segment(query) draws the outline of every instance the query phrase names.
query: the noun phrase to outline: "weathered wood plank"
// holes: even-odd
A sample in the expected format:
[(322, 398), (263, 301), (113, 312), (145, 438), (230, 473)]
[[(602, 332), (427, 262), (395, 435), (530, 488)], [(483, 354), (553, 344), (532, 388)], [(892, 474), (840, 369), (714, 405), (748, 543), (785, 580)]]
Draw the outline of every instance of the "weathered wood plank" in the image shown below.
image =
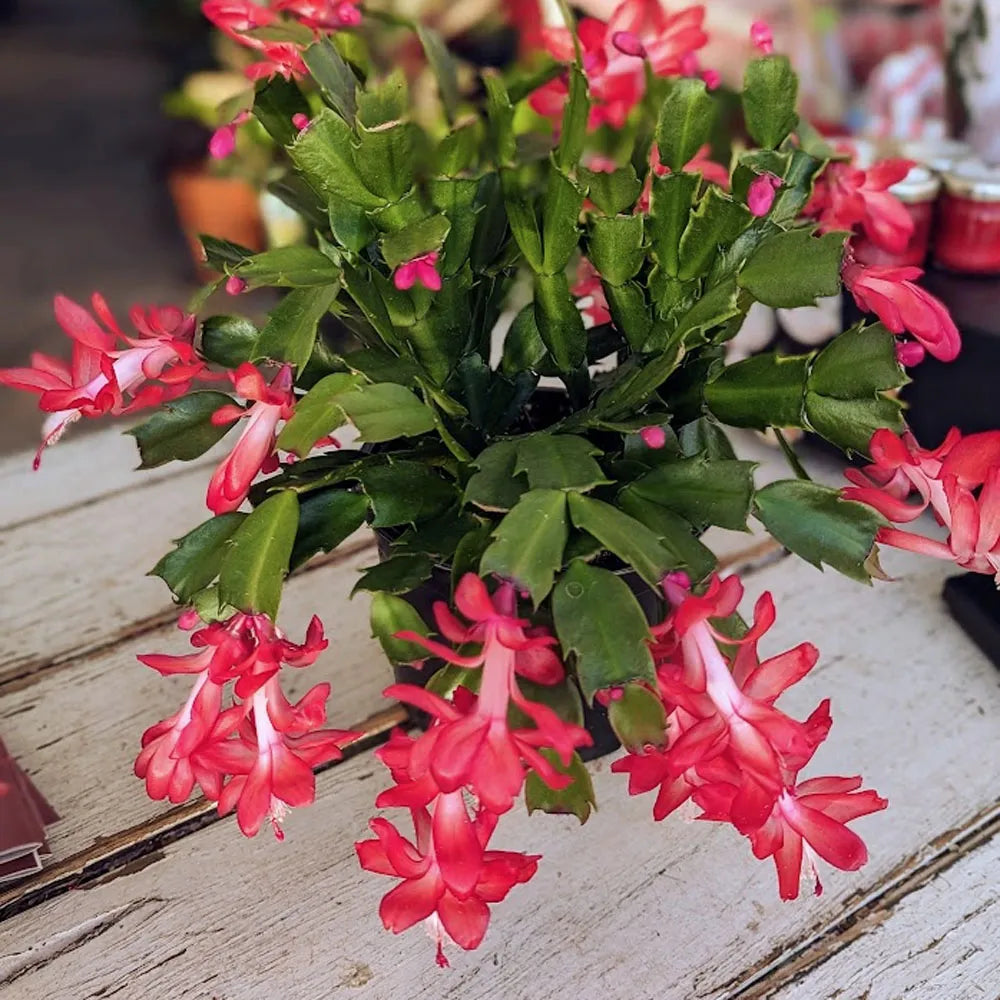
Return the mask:
[(172, 476), (110, 495), (3, 532), (0, 536), (0, 565), (5, 566), (0, 582), (0, 682), (44, 664), (76, 657), (133, 633), (137, 625), (170, 611), (169, 592), (160, 579), (145, 575), (169, 547), (171, 542), (211, 515), (203, 503), (209, 469), (202, 467), (178, 471)]
[(905, 897), (892, 908), (877, 909), (868, 916), (855, 941), (779, 992), (767, 994), (775, 1000), (815, 1000), (821, 996), (844, 1000), (955, 1000), (996, 997), (1000, 988), (1000, 880), (1000, 836), (996, 836), (912, 894)]
[[(170, 610), (169, 594), (160, 580), (145, 575), (176, 539), (210, 516), (203, 503), (211, 458), (193, 464), (177, 464), (149, 473), (127, 471), (135, 461), (133, 452), (123, 450), (117, 436), (96, 435), (84, 447), (47, 456), (49, 463), (33, 477), (28, 454), (20, 457), (21, 473), (11, 474), (0, 496), (11, 497), (14, 514), (36, 509), (43, 514), (0, 534), (0, 655), (0, 684), (54, 663), (63, 662), (123, 640), (164, 621)], [(780, 456), (749, 435), (740, 439), (741, 453), (762, 462), (757, 479), (762, 483), (785, 473)], [(763, 536), (759, 529), (755, 535), (715, 531), (708, 540), (722, 556), (733, 556), (757, 544)], [(3, 521), (12, 519), (5, 499)]]
[(396, 939), (381, 931), (376, 904), (390, 882), (358, 871), (350, 843), (363, 834), (374, 793), (385, 783), (378, 764), (362, 756), (321, 776), (317, 806), (291, 818), (283, 846), (263, 837), (245, 844), (230, 823), (219, 823), (164, 848), (141, 871), (109, 873), (101, 883), (40, 905), (0, 925), (0, 973), (31, 996), (52, 994), (173, 1000), (216, 995), (238, 1000), (277, 995), (303, 997), (526, 998), (648, 996), (672, 1000), (729, 997), (761, 967), (906, 868), (916, 870), (931, 856), (935, 839), (966, 824), (994, 802), (998, 787), (993, 769), (968, 767), (970, 747), (981, 761), (1000, 757), (1000, 697), (994, 669), (952, 625), (937, 596), (948, 568), (903, 556), (885, 560), (902, 581), (870, 591), (789, 560), (752, 578), (749, 599), (766, 586), (774, 592), (780, 615), (765, 653), (811, 638), (824, 652), (820, 667), (785, 700), (800, 715), (825, 694), (833, 694), (836, 725), (810, 773), (854, 773), (859, 768), (891, 802), (890, 811), (857, 822), (873, 859), (859, 874), (827, 873), (825, 896), (784, 904), (778, 900), (772, 869), (753, 860), (746, 843), (727, 828), (650, 820), (650, 798), (629, 799), (605, 762), (594, 767), (601, 809), (582, 830), (573, 819), (511, 813), (499, 828), (498, 846), (544, 853), (538, 876), (501, 906), (479, 955), (451, 954), (456, 969), (444, 975), (432, 965), (432, 947), (419, 930)]
[[(134, 438), (123, 434), (129, 421), (119, 421), (108, 428), (68, 439), (46, 453), (39, 470), (32, 472), (32, 454), (28, 451), (0, 458), (0, 529), (45, 517), (135, 487), (176, 476), (180, 465), (170, 464), (142, 472), (137, 469), (139, 458)], [(196, 462), (184, 467), (211, 465), (227, 449), (225, 442)]]
[[(63, 860), (124, 829), (141, 824), (170, 809), (170, 803), (149, 801), (131, 771), (142, 731), (176, 711), (190, 690), (190, 678), (164, 678), (136, 661), (136, 654), (154, 651), (183, 653), (190, 648), (185, 634), (168, 625), (47, 673), (39, 682), (6, 691), (0, 701), (0, 730), (8, 746), (65, 819), (52, 828), (51, 843), (56, 860)], [(347, 600), (359, 567), (376, 559), (373, 543), (361, 533), (345, 550), (345, 557), (289, 581), (278, 621), (293, 640), (300, 640), (313, 612), (322, 617), (331, 645), (310, 668), (286, 671), (284, 683), (294, 698), (313, 685), (327, 680), (332, 686), (330, 725), (347, 727), (384, 708), (380, 692), (392, 679), (381, 651), (369, 634), (367, 594)]]

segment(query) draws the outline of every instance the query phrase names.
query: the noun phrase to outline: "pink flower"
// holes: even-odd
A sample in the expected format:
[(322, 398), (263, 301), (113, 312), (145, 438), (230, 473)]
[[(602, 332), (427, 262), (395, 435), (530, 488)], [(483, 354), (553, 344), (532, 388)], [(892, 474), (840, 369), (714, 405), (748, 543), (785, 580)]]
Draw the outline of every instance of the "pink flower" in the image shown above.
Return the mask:
[[(594, 103), (590, 115), (590, 128), (609, 123), (614, 128), (621, 128), (633, 107), (641, 100), (645, 91), (645, 62), (656, 76), (681, 75), (685, 56), (706, 44), (707, 36), (702, 28), (704, 7), (690, 7), (669, 15), (657, 0), (626, 0), (615, 9), (607, 23), (591, 18), (583, 18), (576, 29), (584, 54), (583, 64)], [(540, 114), (559, 120), (568, 90), (565, 80), (557, 79), (545, 84), (531, 96), (531, 105)], [(572, 37), (566, 28), (545, 28), (542, 34), (547, 52), (560, 61), (569, 62), (574, 58)]]
[(283, 366), (268, 386), (258, 369), (248, 363), (242, 363), (230, 377), (238, 394), (253, 404), (245, 409), (236, 405), (222, 407), (212, 415), (212, 422), (218, 425), (246, 419), (247, 423), (233, 451), (217, 468), (211, 479), (207, 494), (207, 506), (216, 514), (234, 511), (243, 503), (255, 478), (263, 471), (271, 471), (274, 466), (274, 450), (279, 422), (290, 418), (294, 410), (295, 399), (292, 387), (291, 366)]
[[(900, 437), (885, 429), (873, 434), (870, 448), (874, 462), (862, 471), (850, 469), (845, 474), (854, 485), (842, 489), (843, 498), (868, 504), (896, 524), (912, 522), (930, 506), (938, 522), (950, 532), (945, 542), (892, 527), (880, 528), (876, 539), (881, 543), (954, 562), (966, 570), (1000, 576), (1000, 432), (985, 432), (963, 437), (953, 429), (939, 448), (932, 451), (921, 449), (909, 431)], [(919, 495), (919, 503), (907, 502), (913, 491)]]
[(782, 179), (769, 172), (759, 175), (750, 183), (747, 195), (747, 204), (752, 214), (756, 217), (766, 216), (770, 211), (776, 196), (777, 191), (782, 185)]
[(305, 131), (310, 125), (311, 121), (308, 116), (302, 113), (297, 113), (292, 116), (292, 125), (300, 132)]
[(271, 79), (278, 74), (288, 80), (306, 75), (308, 71), (303, 59), (301, 47), (295, 43), (285, 42), (266, 42), (259, 47), (265, 58), (245, 68), (245, 74), (248, 79), (255, 81), (266, 78)]
[(246, 291), (248, 285), (246, 281), (237, 275), (230, 275), (225, 284), (225, 291), (230, 295), (235, 296), (241, 294)]
[[(404, 880), (384, 896), (378, 911), (385, 927), (396, 934), (423, 920), (429, 921), (437, 939), (439, 965), (447, 965), (442, 946), (445, 935), (465, 950), (476, 949), (485, 936), (490, 917), (489, 903), (501, 902), (514, 886), (529, 881), (536, 871), (540, 856), (486, 849), (497, 818), (481, 810), (471, 822), (460, 794), (444, 795), (435, 803), (433, 816), (427, 809), (411, 809), (416, 838), (414, 843), (404, 838), (390, 821), (376, 817), (369, 824), (377, 839), (355, 843), (360, 864), (364, 869)], [(458, 892), (453, 881), (444, 875), (449, 868), (460, 873)], [(451, 854), (451, 863), (442, 869), (442, 854)]]
[(842, 267), (842, 275), (845, 284), (862, 310), (875, 313), (888, 330), (897, 335), (908, 331), (932, 355), (942, 361), (953, 361), (961, 349), (960, 334), (945, 306), (941, 301), (914, 283), (923, 273), (920, 268), (865, 266), (854, 260), (848, 254)]
[(571, 289), (571, 294), (579, 300), (588, 300), (581, 306), (581, 310), (591, 321), (594, 326), (604, 325), (611, 321), (611, 316), (600, 275), (589, 260), (581, 256), (577, 271), (576, 280)]
[(750, 30), (750, 36), (751, 42), (755, 48), (765, 55), (771, 55), (774, 51), (774, 47), (772, 30), (767, 22), (759, 20), (752, 23)]
[[(464, 667), (483, 667), (478, 698), (465, 693), (450, 701), (416, 686), (395, 684), (383, 692), (431, 714), (436, 721), (416, 742), (408, 773), (417, 781), (429, 772), (440, 791), (448, 793), (468, 786), (485, 809), (498, 814), (510, 809), (524, 782), (525, 762), (552, 788), (563, 788), (570, 780), (556, 770), (538, 749), (552, 747), (567, 766), (575, 748), (592, 743), (586, 730), (563, 721), (552, 709), (524, 697), (515, 679), (518, 672), (538, 682), (552, 684), (563, 678), (563, 667), (550, 648), (557, 640), (542, 630), (528, 630), (526, 621), (515, 617), (515, 595), (513, 585), (504, 582), (492, 597), (482, 580), (470, 573), (463, 577), (455, 591), (455, 606), (473, 624), (464, 626), (441, 601), (433, 606), (439, 632), (456, 645), (481, 644), (480, 652), (461, 656), (443, 644), (408, 631), (397, 636), (423, 646), (430, 654)], [(511, 729), (507, 715), (512, 703), (533, 722), (533, 727)]]
[[(859, 791), (863, 778), (829, 776), (810, 779), (783, 789), (765, 823), (750, 834), (753, 853), (759, 860), (772, 856), (777, 871), (780, 897), (784, 900), (797, 899), (804, 868), (812, 875), (815, 896), (823, 893), (814, 858), (814, 854), (840, 870), (856, 871), (868, 861), (867, 849), (860, 837), (846, 826), (848, 821), (885, 809), (889, 802), (872, 790)], [(737, 788), (720, 783), (696, 789), (694, 799), (704, 810), (699, 819), (725, 820), (730, 807), (727, 801)]]
[(275, 10), (289, 14), (304, 26), (316, 29), (337, 29), (349, 26), (357, 26), (361, 21), (361, 13), (356, 4), (347, 0), (277, 0), (271, 5)]
[[(796, 786), (797, 773), (806, 765), (830, 730), (829, 702), (823, 701), (804, 723), (791, 719), (774, 706), (778, 697), (813, 668), (819, 653), (808, 642), (761, 662), (756, 644), (775, 621), (774, 605), (768, 593), (758, 599), (751, 628), (738, 642), (715, 631), (710, 622), (734, 613), (744, 590), (737, 579), (713, 577), (704, 596), (693, 596), (683, 575), (675, 574), (664, 579), (664, 591), (674, 610), (664, 623), (654, 628), (653, 656), (657, 666), (658, 690), (669, 716), (662, 747), (651, 746), (613, 762), (612, 772), (629, 774), (629, 794), (658, 790), (652, 815), (660, 821), (691, 797), (704, 810), (700, 818), (728, 822), (749, 839), (758, 858), (775, 855), (783, 899), (796, 895), (802, 856), (802, 836), (819, 840), (818, 853), (836, 866), (852, 871), (865, 861), (864, 845), (847, 829), (834, 831), (823, 813), (840, 823), (886, 805), (872, 793), (862, 793), (851, 801), (866, 808), (852, 813), (845, 804), (806, 799), (823, 782), (848, 782), (856, 789), (861, 779), (819, 779)], [(736, 651), (726, 657), (719, 645)], [(795, 891), (790, 893), (792, 867)], [(824, 827), (831, 839), (822, 841)]]
[(437, 251), (432, 251), (397, 266), (393, 274), (393, 281), (396, 288), (400, 290), (408, 290), (419, 282), (428, 290), (434, 292), (440, 291), (442, 286), (442, 279), (436, 268), (439, 256)]
[[(71, 364), (38, 352), (32, 355), (32, 367), (0, 369), (0, 384), (39, 394), (39, 409), (50, 414), (43, 426), (43, 441), (33, 462), (37, 469), (45, 447), (56, 442), (69, 424), (82, 417), (125, 414), (168, 401), (186, 393), (194, 379), (205, 374), (205, 365), (194, 353), (195, 318), (174, 307), (133, 308), (129, 315), (137, 335), (127, 335), (119, 328), (103, 297), (95, 292), (91, 305), (102, 326), (82, 307), (64, 296), (55, 296), (56, 321), (74, 342)], [(127, 345), (123, 350), (115, 346), (121, 340)]]
[[(189, 797), (196, 781), (208, 799), (218, 802), (220, 815), (236, 809), (239, 826), (246, 835), (254, 836), (267, 818), (281, 838), (280, 823), (288, 807), (308, 805), (314, 799), (313, 767), (340, 757), (340, 748), (361, 734), (320, 728), (325, 724), (329, 684), (315, 685), (298, 703), (291, 704), (280, 687), (279, 674), (283, 664), (299, 668), (310, 665), (327, 645), (319, 618), (312, 618), (303, 645), (290, 642), (267, 616), (239, 612), (226, 621), (209, 624), (192, 634), (193, 653), (178, 656), (157, 654), (140, 655), (139, 660), (164, 675), (188, 674), (196, 677), (192, 691), (182, 711), (146, 731), (135, 767), (136, 776), (145, 779), (149, 797), (179, 802)], [(234, 704), (222, 709), (223, 691), (231, 681)], [(182, 615), (181, 626), (190, 624)]]
[(246, 37), (246, 33), (260, 27), (264, 27), (274, 22), (275, 16), (272, 11), (249, 0), (202, 0), (201, 9), (204, 16), (216, 27), (235, 40), (244, 44), (251, 44)]
[(914, 233), (914, 221), (904, 204), (887, 189), (904, 179), (914, 165), (913, 160), (891, 159), (876, 164), (866, 170), (861, 170), (842, 162), (831, 162), (816, 183), (814, 193), (802, 214), (816, 218), (820, 232), (861, 230), (870, 241), (887, 252), (897, 254), (905, 250)]

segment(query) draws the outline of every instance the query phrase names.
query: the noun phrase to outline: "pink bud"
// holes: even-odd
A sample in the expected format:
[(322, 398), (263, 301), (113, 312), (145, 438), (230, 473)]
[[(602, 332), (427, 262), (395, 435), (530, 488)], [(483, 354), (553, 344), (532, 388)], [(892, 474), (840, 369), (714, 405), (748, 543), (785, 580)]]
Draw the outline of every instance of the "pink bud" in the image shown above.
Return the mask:
[(926, 355), (925, 349), (920, 343), (913, 341), (897, 341), (895, 347), (896, 358), (899, 364), (904, 367), (911, 367), (923, 361)]
[(630, 31), (617, 31), (612, 36), (612, 45), (620, 52), (625, 55), (642, 58), (647, 58), (647, 51), (637, 35)]
[(756, 177), (750, 184), (747, 195), (747, 204), (752, 214), (756, 217), (763, 217), (770, 211), (776, 195), (776, 191), (781, 185), (781, 180), (771, 173), (767, 172)]
[(752, 43), (762, 54), (767, 55), (772, 54), (774, 50), (773, 35), (770, 27), (766, 21), (756, 21), (751, 25), (750, 32), (750, 38)]
[(667, 438), (665, 430), (661, 427), (652, 425), (641, 429), (639, 435), (645, 445), (652, 449), (660, 449), (665, 446)]
[(236, 127), (232, 124), (227, 124), (216, 130), (211, 136), (208, 147), (210, 155), (216, 159), (224, 159), (229, 157), (235, 150)]
[(200, 617), (194, 608), (188, 608), (180, 614), (177, 624), (180, 629), (185, 630), (190, 630), (200, 623)]
[(409, 290), (418, 280), (427, 290), (435, 292), (440, 291), (442, 284), (441, 276), (436, 269), (436, 264), (439, 256), (437, 251), (431, 251), (398, 266), (395, 271), (393, 277), (395, 288), (402, 290)]
[(346, 0), (336, 6), (336, 18), (341, 25), (348, 26), (356, 26), (361, 23), (362, 16), (360, 11), (350, 0)]
[(300, 132), (306, 131), (310, 124), (310, 120), (308, 116), (303, 113), (297, 113), (292, 116), (291, 120), (294, 127)]
[(246, 281), (237, 275), (232, 275), (227, 280), (225, 284), (225, 289), (228, 294), (233, 296), (241, 294), (247, 289), (248, 285)]
[(717, 70), (709, 69), (702, 72), (701, 76), (706, 85), (707, 89), (711, 91), (717, 89), (721, 84), (721, 75)]

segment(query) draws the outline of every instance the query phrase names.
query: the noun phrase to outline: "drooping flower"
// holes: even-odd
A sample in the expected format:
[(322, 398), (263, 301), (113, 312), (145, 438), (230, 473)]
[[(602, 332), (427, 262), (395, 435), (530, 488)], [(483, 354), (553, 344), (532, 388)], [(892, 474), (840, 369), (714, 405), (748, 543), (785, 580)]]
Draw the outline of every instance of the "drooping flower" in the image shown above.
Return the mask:
[(276, 0), (272, 4), (273, 9), (289, 15), (305, 26), (316, 29), (334, 30), (345, 27), (358, 25), (361, 21), (361, 12), (356, 4), (350, 0)]
[[(849, 469), (845, 474), (852, 484), (841, 491), (844, 498), (868, 504), (896, 524), (912, 523), (930, 506), (938, 522), (949, 530), (944, 541), (894, 527), (879, 528), (877, 542), (952, 561), (966, 570), (1000, 576), (1000, 431), (963, 436), (953, 428), (939, 448), (929, 451), (921, 448), (909, 431), (900, 437), (883, 428), (873, 435), (869, 448), (875, 462), (861, 470)], [(915, 491), (919, 502), (908, 502)]]
[[(765, 823), (749, 835), (754, 855), (760, 859), (773, 858), (778, 877), (780, 899), (792, 900), (798, 897), (803, 874), (807, 871), (812, 877), (815, 895), (820, 895), (823, 889), (814, 859), (814, 854), (840, 870), (857, 871), (868, 861), (867, 849), (862, 839), (845, 825), (850, 821), (887, 808), (889, 802), (872, 790), (860, 791), (863, 778), (827, 776), (810, 779), (783, 789)], [(728, 799), (737, 792), (735, 786), (718, 782), (695, 790), (693, 798), (703, 810), (700, 819), (726, 821), (731, 807)]]
[(754, 217), (763, 217), (769, 213), (773, 204), (778, 190), (782, 185), (782, 179), (769, 172), (758, 175), (750, 184), (747, 195), (747, 205)]
[[(357, 842), (354, 846), (363, 869), (404, 880), (384, 896), (378, 910), (385, 928), (397, 934), (427, 919), (463, 949), (470, 950), (479, 946), (489, 925), (489, 904), (503, 901), (515, 885), (526, 883), (535, 874), (540, 856), (486, 849), (496, 823), (496, 817), (482, 810), (469, 822), (460, 794), (442, 795), (435, 805), (433, 814), (425, 808), (411, 810), (416, 842), (409, 841), (387, 820), (379, 817), (369, 822), (376, 839)], [(455, 891), (446, 879), (441, 864), (442, 841), (451, 826), (461, 830), (457, 843), (444, 848), (456, 852), (451, 865), (452, 870), (465, 870), (460, 891)], [(448, 965), (443, 953), (443, 937), (437, 934), (438, 965)], [(439, 821), (438, 809), (449, 812), (448, 824)], [(459, 864), (464, 852), (466, 865)]]
[[(592, 129), (606, 123), (614, 128), (622, 128), (631, 110), (644, 96), (646, 63), (656, 76), (682, 75), (685, 56), (705, 45), (708, 37), (703, 30), (704, 7), (692, 6), (670, 15), (657, 0), (625, 0), (615, 10), (607, 23), (591, 18), (582, 19), (576, 29), (583, 52), (583, 66), (593, 101), (589, 123)], [(566, 81), (557, 78), (535, 91), (530, 102), (538, 114), (560, 120), (568, 91)], [(544, 46), (554, 58), (568, 63), (574, 59), (573, 40), (568, 28), (545, 28), (542, 34)]]
[(693, 595), (681, 574), (666, 577), (663, 589), (674, 611), (653, 631), (658, 690), (669, 716), (662, 746), (648, 746), (613, 763), (611, 771), (628, 774), (630, 795), (657, 790), (653, 818), (660, 821), (691, 798), (703, 809), (701, 818), (730, 823), (750, 840), (757, 857), (775, 856), (783, 899), (797, 895), (802, 859), (802, 838), (821, 837), (824, 827), (837, 838), (821, 844), (818, 853), (836, 866), (852, 871), (866, 860), (863, 845), (851, 831), (839, 829), (846, 820), (886, 806), (874, 793), (860, 793), (850, 801), (861, 809), (852, 813), (850, 804), (807, 798), (823, 782), (855, 782), (850, 790), (857, 789), (860, 779), (816, 779), (818, 785), (796, 783), (799, 774), (830, 730), (829, 702), (823, 701), (804, 723), (789, 718), (773, 704), (786, 689), (804, 677), (818, 660), (816, 648), (807, 643), (761, 662), (756, 648), (775, 620), (774, 605), (768, 593), (758, 599), (751, 628), (738, 640), (717, 631), (711, 622), (733, 614), (743, 593), (738, 579), (713, 577), (704, 596)]
[(915, 283), (924, 273), (920, 268), (866, 266), (854, 260), (848, 254), (841, 269), (844, 283), (862, 310), (875, 313), (888, 330), (894, 334), (910, 333), (926, 351), (941, 361), (953, 361), (962, 347), (960, 334), (945, 305), (938, 299)]
[[(236, 809), (240, 829), (250, 837), (269, 818), (280, 838), (280, 823), (287, 809), (312, 803), (315, 787), (311, 768), (341, 756), (341, 748), (361, 734), (324, 728), (329, 684), (315, 685), (294, 705), (285, 697), (278, 678), (283, 665), (302, 667), (310, 665), (327, 645), (319, 618), (312, 618), (303, 644), (292, 643), (266, 615), (237, 613), (225, 621), (208, 624), (190, 636), (195, 652), (182, 655), (146, 654), (138, 660), (165, 675), (194, 675), (193, 691), (179, 713), (150, 728), (143, 736), (143, 748), (135, 763), (135, 774), (145, 780), (148, 794), (154, 799), (167, 798), (176, 803), (186, 799), (197, 782), (207, 798), (218, 803), (220, 815)], [(222, 708), (224, 689), (232, 682), (233, 705)], [(181, 628), (190, 624), (185, 615), (181, 617)]]
[[(30, 368), (0, 369), (0, 384), (39, 394), (39, 409), (49, 414), (43, 425), (43, 441), (34, 460), (37, 469), (43, 449), (57, 441), (70, 423), (82, 417), (125, 414), (166, 402), (186, 393), (196, 377), (205, 376), (205, 365), (194, 352), (195, 317), (173, 307), (133, 307), (129, 314), (136, 334), (122, 332), (101, 294), (94, 293), (91, 304), (100, 324), (80, 305), (61, 295), (55, 297), (55, 318), (65, 333), (74, 341), (71, 363), (38, 352), (32, 355)], [(128, 346), (118, 349), (119, 340)]]
[[(473, 624), (465, 625), (456, 618), (442, 601), (434, 605), (435, 620), (442, 635), (456, 645), (481, 644), (479, 652), (461, 656), (448, 646), (407, 631), (397, 636), (425, 647), (430, 654), (462, 667), (482, 667), (478, 698), (467, 693), (450, 701), (414, 685), (392, 684), (384, 693), (429, 713), (436, 721), (416, 742), (410, 767), (411, 777), (418, 778), (429, 771), (442, 793), (469, 787), (484, 808), (498, 814), (509, 810), (524, 784), (525, 764), (552, 788), (565, 787), (570, 781), (539, 752), (542, 747), (554, 749), (566, 766), (575, 748), (591, 744), (591, 736), (582, 728), (563, 721), (549, 706), (526, 699), (517, 682), (518, 673), (541, 684), (554, 684), (563, 677), (563, 666), (550, 648), (557, 640), (543, 630), (529, 630), (527, 621), (516, 617), (514, 585), (503, 582), (492, 597), (481, 579), (471, 573), (464, 576), (455, 590), (455, 607)], [(507, 720), (510, 707), (515, 706), (534, 723), (531, 727), (512, 728)]]
[(253, 404), (245, 409), (235, 404), (222, 407), (212, 415), (212, 423), (220, 425), (246, 419), (246, 424), (236, 445), (214, 472), (207, 491), (207, 506), (216, 514), (234, 511), (243, 503), (255, 478), (262, 472), (272, 471), (276, 464), (274, 453), (278, 423), (289, 419), (294, 411), (295, 398), (292, 387), (292, 373), (289, 365), (283, 366), (268, 386), (257, 367), (245, 362), (230, 376), (238, 395)]
[(888, 159), (863, 170), (843, 162), (831, 162), (816, 182), (813, 195), (802, 214), (815, 218), (820, 232), (845, 231), (861, 231), (869, 241), (888, 253), (898, 254), (904, 251), (912, 238), (915, 224), (905, 206), (888, 188), (904, 179), (914, 165), (913, 161), (902, 159)]
[(436, 266), (438, 261), (439, 255), (437, 251), (431, 251), (399, 265), (393, 272), (393, 283), (398, 290), (408, 290), (419, 282), (428, 290), (434, 292), (440, 291), (442, 287), (442, 280)]

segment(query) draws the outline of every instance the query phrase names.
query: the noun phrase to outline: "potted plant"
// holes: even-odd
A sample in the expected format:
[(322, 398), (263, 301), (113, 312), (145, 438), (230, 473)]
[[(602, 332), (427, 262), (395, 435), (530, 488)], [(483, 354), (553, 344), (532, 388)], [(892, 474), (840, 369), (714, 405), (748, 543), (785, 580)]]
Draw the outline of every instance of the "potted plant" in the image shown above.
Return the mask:
[[(309, 666), (328, 644), (318, 617), (296, 643), (277, 624), (284, 577), (368, 523), (379, 535), (384, 556), (356, 584), (371, 595), (371, 624), (390, 661), (419, 670), (385, 694), (425, 714), (425, 732), (396, 732), (378, 752), (392, 779), (375, 804), (411, 816), (413, 833), (380, 816), (356, 849), (363, 868), (400, 881), (385, 895), (379, 915), (392, 932), (428, 919), (438, 941), (475, 949), (495, 904), (539, 869), (539, 856), (492, 849), (493, 829), (522, 796), (528, 809), (589, 815), (594, 793), (581, 756), (596, 739), (583, 720), (602, 708), (624, 750), (612, 765), (630, 794), (652, 793), (656, 820), (692, 799), (706, 819), (731, 823), (777, 870), (781, 897), (794, 898), (817, 857), (845, 871), (862, 866), (867, 850), (848, 822), (887, 805), (856, 778), (802, 774), (831, 725), (828, 700), (800, 722), (774, 704), (818, 659), (811, 643), (761, 661), (757, 646), (776, 614), (768, 594), (742, 619), (740, 579), (721, 575), (702, 534), (712, 525), (744, 530), (751, 515), (793, 554), (866, 583), (879, 574), (875, 542), (916, 548), (989, 574), (997, 569), (998, 435), (952, 436), (936, 451), (922, 450), (906, 431), (894, 392), (924, 349), (953, 356), (958, 336), (945, 311), (913, 283), (913, 269), (889, 272), (854, 262), (845, 228), (895, 215), (864, 174), (845, 170), (796, 111), (796, 76), (760, 26), (740, 98), (750, 141), (727, 167), (706, 159), (716, 78), (698, 68), (701, 8), (666, 15), (658, 5), (626, 0), (607, 24), (590, 20), (546, 33), (548, 53), (527, 65), (465, 78), (436, 34), (415, 28), (438, 83), (437, 116), (413, 120), (404, 76), (370, 63), (353, 33), (317, 21), (322, 4), (283, 0), (272, 8), (226, 3), (231, 28), (264, 56), (251, 114), (289, 154), (283, 192), (313, 224), (315, 244), (256, 253), (205, 236), (207, 262), (226, 274), (230, 293), (265, 284), (289, 289), (261, 328), (236, 315), (200, 319), (176, 309), (134, 309), (127, 334), (98, 295), (92, 311), (57, 297), (56, 318), (75, 342), (72, 365), (37, 355), (31, 368), (2, 371), (0, 382), (39, 394), (48, 445), (77, 417), (161, 407), (133, 431), (145, 467), (198, 457), (238, 425), (238, 441), (207, 484), (208, 517), (153, 568), (175, 595), (193, 650), (139, 658), (162, 674), (190, 673), (194, 687), (178, 713), (147, 730), (134, 768), (151, 796), (181, 802), (197, 787), (250, 836), (314, 799), (313, 766), (337, 758), (357, 734), (323, 728), (329, 685), (317, 685), (294, 705), (282, 694), (282, 671)], [(792, 309), (838, 292), (843, 281), (882, 321), (861, 322), (812, 354), (758, 356), (724, 367), (722, 353), (753, 303)], [(805, 428), (872, 463), (843, 492), (811, 481), (789, 448), (790, 478), (757, 489), (753, 464), (735, 457), (725, 427)], [(361, 347), (338, 356), (316, 341), (317, 323), (330, 312), (355, 331)], [(952, 535), (932, 542), (896, 527), (930, 505)], [(325, 105), (311, 110), (297, 78), (310, 77)]]

